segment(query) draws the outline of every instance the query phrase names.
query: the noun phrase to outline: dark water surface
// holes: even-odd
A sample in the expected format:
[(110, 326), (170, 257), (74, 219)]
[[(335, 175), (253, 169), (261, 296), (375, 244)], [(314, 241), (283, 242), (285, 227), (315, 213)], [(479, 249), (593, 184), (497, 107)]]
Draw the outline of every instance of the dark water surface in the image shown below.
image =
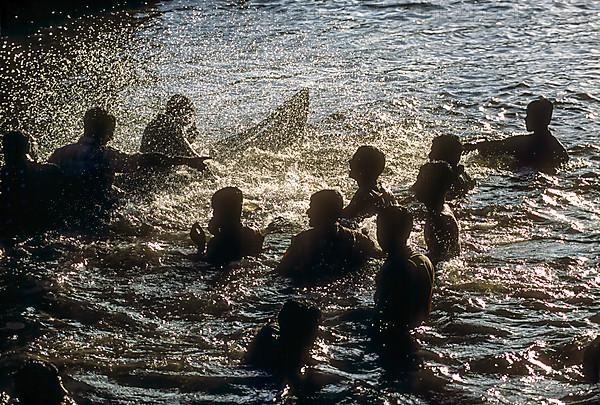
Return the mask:
[[(198, 125), (205, 138), (195, 146), (207, 154), (214, 142), (255, 124), (300, 87), (312, 90), (310, 126), (303, 139), (282, 139), (276, 147), (261, 141), (245, 149), (213, 150), (212, 175), (203, 176), (183, 169), (162, 179), (160, 190), (133, 193), (99, 237), (83, 233), (49, 233), (20, 241), (4, 251), (0, 263), (0, 361), (6, 370), (17, 356), (28, 353), (56, 363), (81, 402), (166, 403), (296, 403), (599, 403), (600, 388), (581, 383), (581, 348), (598, 334), (600, 319), (600, 157), (600, 2), (572, 0), (512, 1), (459, 1), (405, 2), (383, 1), (250, 1), (240, 7), (236, 2), (179, 0), (146, 10), (82, 19), (20, 40), (0, 41), (0, 123), (17, 122), (38, 136), (41, 156), (78, 137), (82, 130), (81, 118), (86, 109), (100, 103), (116, 113), (118, 124), (115, 146), (134, 152), (144, 127), (172, 93), (190, 94), (198, 108)], [(377, 144), (389, 158), (383, 179), (399, 196), (406, 196), (434, 136), (447, 132), (466, 138), (501, 137), (524, 132), (524, 106), (539, 94), (556, 101), (552, 129), (573, 156), (569, 165), (552, 177), (526, 171), (512, 172), (469, 155), (464, 164), (479, 186), (455, 207), (463, 232), (463, 256), (440, 267), (432, 317), (416, 334), (422, 348), (423, 369), (401, 380), (386, 376), (369, 340), (374, 274), (380, 263), (374, 262), (360, 273), (321, 287), (301, 289), (270, 273), (294, 233), (306, 226), (305, 213), (310, 193), (325, 187), (339, 187), (349, 199), (354, 186), (347, 177), (347, 161), (361, 143)], [(240, 359), (255, 327), (274, 315), (286, 298), (303, 296), (315, 300), (325, 315), (314, 356), (323, 387), (283, 390), (264, 374), (241, 366)], [(186, 234), (194, 221), (207, 222), (209, 195), (225, 185), (239, 185), (246, 195), (244, 217), (250, 225), (277, 229), (267, 237), (264, 256), (218, 271), (202, 269), (183, 257), (194, 250)], [(423, 247), (420, 225), (412, 241)]]

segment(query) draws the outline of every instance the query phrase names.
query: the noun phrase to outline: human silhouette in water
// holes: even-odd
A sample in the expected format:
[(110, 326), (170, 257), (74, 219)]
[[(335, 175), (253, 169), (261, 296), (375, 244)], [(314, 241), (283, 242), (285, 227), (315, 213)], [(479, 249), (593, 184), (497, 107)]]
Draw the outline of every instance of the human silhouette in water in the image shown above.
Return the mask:
[(413, 187), (416, 199), (425, 205), (427, 210), (424, 231), (425, 240), (428, 248), (428, 256), (434, 264), (460, 255), (459, 225), (451, 209), (446, 202), (445, 198), (453, 180), (453, 174), (451, 166), (445, 162), (428, 162), (421, 167), (416, 181)]
[(276, 269), (280, 273), (300, 281), (308, 281), (324, 277), (336, 276), (359, 268), (368, 258), (384, 256), (382, 252), (369, 237), (360, 232), (348, 229), (338, 223), (342, 214), (343, 206), (343, 198), (337, 190), (323, 190), (311, 195), (310, 206), (307, 212), (311, 229), (304, 231), (292, 238), (291, 244), (282, 258)]
[(35, 360), (29, 360), (13, 375), (15, 394), (21, 404), (67, 405), (75, 403), (63, 385), (61, 378), (55, 366), (51, 364)]
[(459, 198), (464, 196), (475, 186), (475, 182), (466, 172), (464, 166), (459, 163), (463, 152), (463, 146), (457, 135), (441, 135), (433, 138), (431, 149), (428, 156), (430, 161), (442, 161), (446, 162), (452, 167), (453, 173), (452, 183), (446, 197), (449, 200)]
[(206, 158), (173, 157), (158, 153), (144, 153), (128, 154), (117, 150), (107, 145), (113, 139), (116, 122), (115, 117), (104, 109), (98, 106), (87, 111), (84, 117), (84, 134), (78, 141), (58, 149), (50, 157), (48, 161), (57, 165), (61, 168), (66, 179), (71, 202), (77, 207), (83, 207), (86, 212), (92, 207), (103, 209), (111, 206), (115, 199), (113, 184), (116, 173), (132, 172), (141, 168), (168, 167), (179, 165), (185, 165), (201, 171), (206, 169), (205, 162)]
[(283, 377), (297, 375), (302, 367), (310, 360), (310, 351), (318, 335), (318, 328), (321, 317), (321, 312), (317, 307), (294, 300), (287, 300), (277, 316), (277, 322), (272, 320), (262, 327), (248, 347), (245, 358), (245, 363)]
[(238, 260), (246, 256), (257, 256), (261, 253), (264, 236), (257, 231), (241, 224), (241, 219), (243, 196), (242, 191), (235, 187), (226, 187), (215, 192), (211, 200), (213, 215), (209, 222), (208, 229), (213, 235), (206, 247), (206, 235), (198, 223), (193, 224), (190, 234), (191, 238), (198, 248), (198, 252), (195, 257), (196, 260), (203, 260), (211, 264), (222, 265)]
[(492, 156), (496, 155), (512, 157), (518, 166), (530, 167), (543, 172), (554, 172), (556, 168), (569, 161), (569, 157), (563, 145), (553, 136), (548, 127), (552, 118), (553, 104), (547, 99), (542, 97), (528, 104), (526, 120), (526, 129), (533, 134), (514, 136), (501, 140), (483, 141), (464, 145), (466, 151), (477, 150), (482, 156)]
[(428, 257), (422, 254), (415, 253), (407, 244), (413, 225), (413, 216), (406, 208), (394, 206), (383, 209), (377, 218), (377, 238), (380, 246), (387, 255), (386, 260), (376, 277), (376, 290), (374, 298), (380, 328), (394, 328), (407, 331), (420, 325), (429, 315), (434, 282), (434, 268)]
[(190, 98), (183, 95), (178, 94), (171, 97), (168, 101), (164, 113), (159, 114), (149, 123), (144, 132), (141, 141), (140, 152), (145, 153), (161, 153), (169, 156), (194, 157), (199, 156), (189, 144), (198, 138), (198, 132), (195, 121), (195, 108)]
[(20, 131), (12, 131), (5, 134), (2, 139), (2, 145), (4, 156), (4, 165), (0, 170), (0, 199), (2, 230), (3, 234), (12, 234), (51, 226), (57, 218), (59, 204), (62, 196), (63, 178), (61, 171), (55, 164), (40, 164), (33, 161), (30, 156), (31, 148), (31, 138)]
[(395, 198), (378, 180), (385, 167), (385, 156), (378, 148), (371, 146), (360, 146), (350, 161), (350, 171), (349, 176), (356, 181), (358, 185), (358, 189), (348, 205), (343, 211), (343, 217), (349, 219), (356, 219), (360, 220), (375, 215), (384, 208), (395, 204)]

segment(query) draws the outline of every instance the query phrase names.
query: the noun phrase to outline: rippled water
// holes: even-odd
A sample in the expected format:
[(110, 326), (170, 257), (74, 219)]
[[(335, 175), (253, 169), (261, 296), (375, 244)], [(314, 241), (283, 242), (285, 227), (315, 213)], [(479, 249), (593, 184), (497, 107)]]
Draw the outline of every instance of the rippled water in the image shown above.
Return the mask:
[[(83, 111), (96, 104), (108, 106), (119, 118), (115, 146), (135, 152), (144, 127), (176, 91), (192, 96), (198, 108), (198, 127), (206, 135), (196, 147), (207, 154), (217, 140), (252, 126), (299, 88), (311, 89), (310, 127), (303, 139), (282, 140), (277, 148), (259, 143), (243, 151), (213, 150), (212, 174), (204, 176), (181, 169), (168, 178), (158, 191), (132, 194), (100, 235), (49, 232), (5, 248), (0, 265), (0, 345), (4, 370), (20, 354), (29, 353), (56, 363), (81, 402), (188, 402), (451, 403), (598, 403), (600, 389), (581, 382), (580, 349), (599, 332), (600, 314), (600, 168), (600, 50), (599, 3), (573, 0), (542, 0), (533, 5), (520, 1), (337, 1), (333, 2), (251, 1), (241, 6), (237, 2), (180, 0), (133, 12), (86, 18), (29, 37), (0, 41), (0, 123), (16, 123), (37, 135), (42, 157), (80, 135)], [(359, 144), (377, 144), (389, 157), (383, 180), (400, 196), (406, 196), (434, 136), (447, 132), (467, 139), (503, 137), (524, 131), (524, 106), (539, 94), (555, 100), (553, 129), (573, 159), (555, 176), (506, 169), (470, 155), (464, 162), (479, 186), (455, 207), (463, 232), (463, 256), (440, 267), (431, 318), (416, 334), (422, 348), (423, 369), (407, 379), (389, 378), (380, 365), (369, 338), (374, 274), (380, 263), (373, 262), (360, 273), (324, 286), (299, 290), (270, 272), (294, 233), (307, 226), (304, 214), (310, 193), (325, 187), (339, 187), (349, 199), (355, 185), (347, 178), (347, 161)], [(264, 374), (244, 367), (239, 361), (255, 327), (274, 315), (286, 298), (301, 296), (317, 301), (325, 314), (312, 366), (324, 379), (320, 388), (283, 390)], [(194, 251), (186, 233), (193, 222), (207, 223), (209, 195), (224, 185), (239, 185), (246, 195), (244, 219), (262, 229), (274, 222), (276, 231), (267, 237), (263, 257), (244, 261), (223, 272), (196, 267), (183, 256)], [(413, 232), (413, 243), (424, 246), (420, 232)]]

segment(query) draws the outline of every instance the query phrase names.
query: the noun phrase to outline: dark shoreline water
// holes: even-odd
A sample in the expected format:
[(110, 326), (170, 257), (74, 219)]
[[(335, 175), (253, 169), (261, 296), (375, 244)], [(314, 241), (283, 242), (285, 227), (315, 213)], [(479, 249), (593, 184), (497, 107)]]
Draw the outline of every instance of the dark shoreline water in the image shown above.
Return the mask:
[[(211, 177), (180, 170), (164, 179), (164, 188), (127, 199), (103, 235), (52, 232), (19, 242), (0, 257), (0, 363), (5, 371), (17, 356), (34, 355), (57, 364), (82, 403), (304, 402), (333, 403), (535, 403), (555, 401), (593, 404), (600, 399), (598, 388), (581, 382), (580, 351), (599, 332), (600, 294), (600, 184), (598, 180), (600, 72), (596, 49), (600, 39), (596, 4), (546, 0), (532, 6), (503, 1), (474, 3), (449, 0), (401, 4), (390, 2), (250, 2), (242, 8), (220, 2), (179, 0), (135, 12), (80, 19), (64, 29), (0, 43), (0, 124), (16, 114), (21, 126), (38, 135), (42, 156), (79, 136), (83, 111), (96, 104), (108, 106), (118, 117), (117, 147), (134, 152), (144, 126), (173, 92), (189, 93), (198, 107), (198, 126), (206, 136), (196, 147), (206, 153), (214, 141), (250, 127), (299, 88), (311, 88), (310, 128), (303, 139), (282, 140), (276, 149), (260, 144), (220, 156), (211, 166)], [(552, 131), (568, 148), (572, 161), (555, 176), (511, 171), (469, 155), (464, 163), (479, 185), (455, 210), (463, 231), (463, 256), (440, 267), (432, 317), (416, 334), (424, 364), (412, 383), (390, 379), (382, 369), (369, 340), (374, 274), (381, 263), (375, 261), (359, 273), (317, 288), (299, 289), (270, 273), (292, 236), (304, 227), (308, 195), (323, 187), (337, 187), (349, 198), (354, 187), (347, 177), (347, 161), (357, 146), (368, 142), (382, 148), (389, 160), (382, 179), (400, 196), (406, 195), (434, 135), (451, 132), (467, 139), (523, 133), (524, 106), (541, 93), (556, 102)], [(302, 296), (318, 303), (325, 317), (314, 353), (314, 370), (326, 376), (328, 383), (315, 392), (299, 390), (285, 395), (268, 376), (240, 365), (240, 358), (255, 328), (274, 315), (286, 298)], [(262, 258), (244, 261), (225, 272), (203, 270), (181, 256), (194, 250), (186, 234), (194, 220), (206, 225), (209, 197), (217, 188), (235, 184), (245, 192), (244, 220), (260, 229), (275, 221), (277, 232), (268, 236)], [(411, 241), (423, 247), (419, 223)]]

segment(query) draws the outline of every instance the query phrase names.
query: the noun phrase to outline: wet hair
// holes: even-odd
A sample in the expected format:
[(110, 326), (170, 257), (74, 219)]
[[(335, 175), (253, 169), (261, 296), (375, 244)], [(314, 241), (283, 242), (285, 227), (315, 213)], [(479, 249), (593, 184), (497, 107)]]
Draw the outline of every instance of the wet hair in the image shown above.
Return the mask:
[(340, 192), (336, 190), (326, 189), (328, 190), (322, 190), (315, 193), (311, 196), (311, 203), (319, 207), (320, 211), (325, 213), (328, 217), (337, 219), (337, 218), (341, 217), (344, 203), (343, 198)]
[(527, 105), (527, 114), (533, 116), (536, 124), (548, 126), (551, 121), (553, 110), (553, 105), (551, 101), (541, 96), (539, 99), (532, 102)]
[(431, 150), (429, 154), (429, 159), (432, 161), (444, 161), (454, 166), (458, 165), (463, 151), (463, 147), (457, 135), (441, 135), (434, 138), (432, 142)]
[(189, 97), (180, 94), (176, 94), (171, 97), (167, 102), (166, 108), (166, 112), (171, 115), (183, 116), (189, 114), (193, 113), (195, 109), (193, 103)]
[(241, 217), (243, 198), (243, 193), (238, 187), (225, 187), (215, 192), (211, 199), (211, 205), (213, 210), (225, 213), (229, 215), (234, 216), (238, 219)]
[(14, 158), (21, 157), (25, 155), (29, 152), (30, 148), (30, 137), (22, 132), (20, 131), (10, 131), (3, 135), (2, 141), (2, 145), (5, 158)]
[(384, 170), (386, 161), (385, 154), (375, 147), (367, 145), (364, 145), (359, 147), (353, 156), (352, 160), (356, 162), (360, 167), (360, 169), (367, 178), (377, 178)]
[(94, 107), (87, 111), (84, 116), (84, 135), (91, 137), (99, 141), (104, 142), (107, 134), (112, 134), (114, 131), (116, 123), (115, 117), (102, 107)]
[(405, 243), (409, 237), (413, 227), (413, 217), (409, 210), (400, 206), (391, 206), (383, 209), (377, 217), (377, 234), (380, 246), (384, 251), (388, 252), (395, 247), (394, 245), (396, 241)]
[(52, 364), (36, 360), (27, 360), (19, 370), (13, 376), (16, 394), (22, 403), (48, 403), (46, 404), (60, 403), (64, 398), (68, 394), (62, 385), (60, 377), (57, 368)]
[(321, 317), (321, 311), (316, 307), (312, 305), (294, 300), (287, 300), (278, 314), (278, 321), (281, 337), (288, 342), (295, 342), (303, 346), (307, 346), (311, 345), (316, 335)]

